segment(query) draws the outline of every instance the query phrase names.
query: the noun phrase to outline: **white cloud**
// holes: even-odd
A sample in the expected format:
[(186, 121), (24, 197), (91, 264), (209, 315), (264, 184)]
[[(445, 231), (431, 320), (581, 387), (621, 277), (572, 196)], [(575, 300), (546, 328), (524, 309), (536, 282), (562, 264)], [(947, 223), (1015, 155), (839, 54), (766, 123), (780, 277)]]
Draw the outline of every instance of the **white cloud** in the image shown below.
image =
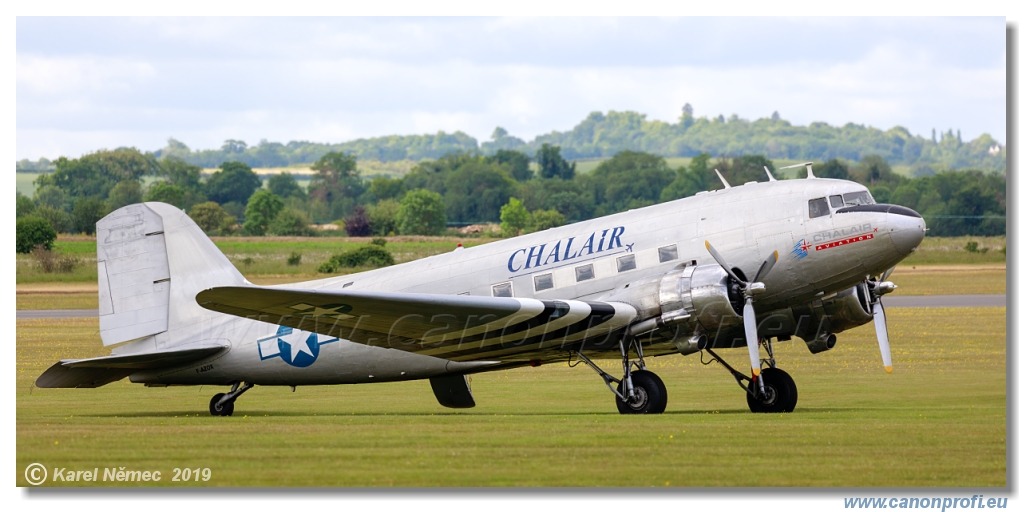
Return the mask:
[[(692, 103), (698, 116), (732, 115), (754, 119), (777, 112), (795, 124), (852, 122), (886, 129), (900, 124), (921, 135), (933, 127), (961, 129), (966, 139), (987, 131), (1001, 141), (1005, 136), (1005, 26), (999, 19), (837, 18), (445, 18), (257, 18), (41, 19), (18, 21), (17, 76), (17, 157), (73, 156), (102, 147), (130, 145), (153, 151), (173, 136), (194, 148), (218, 147), (225, 139), (338, 142), (360, 137), (462, 130), (484, 141), (498, 125), (524, 140), (554, 130), (568, 130), (592, 111), (635, 110), (653, 119), (675, 121), (684, 102)], [(47, 35), (57, 29), (66, 39)]]

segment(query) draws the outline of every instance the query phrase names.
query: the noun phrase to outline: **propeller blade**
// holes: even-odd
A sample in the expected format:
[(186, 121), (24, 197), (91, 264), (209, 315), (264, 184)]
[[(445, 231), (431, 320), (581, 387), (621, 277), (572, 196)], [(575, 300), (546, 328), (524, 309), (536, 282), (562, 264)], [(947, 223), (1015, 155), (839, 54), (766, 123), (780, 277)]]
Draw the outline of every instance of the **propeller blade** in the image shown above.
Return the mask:
[(891, 267), (884, 272), (878, 281), (881, 282), (888, 281), (888, 279), (891, 275), (895, 269), (895, 265), (894, 267)]
[(757, 332), (756, 317), (753, 305), (753, 300), (748, 297), (743, 308), (743, 313), (744, 329), (749, 353), (750, 357), (751, 367), (754, 377), (759, 376), (760, 370), (759, 343)]
[(778, 260), (778, 251), (774, 251), (761, 265), (756, 273), (753, 282), (760, 282), (772, 269)]
[(708, 251), (715, 260), (727, 273), (732, 278), (745, 286), (747, 283), (743, 280), (739, 279), (732, 270), (718, 251), (706, 240), (705, 245)]
[(875, 301), (873, 308), (873, 315), (876, 334), (885, 370), (888, 373), (892, 373), (893, 369), (892, 360), (887, 329), (886, 319), (883, 306), (880, 301)]

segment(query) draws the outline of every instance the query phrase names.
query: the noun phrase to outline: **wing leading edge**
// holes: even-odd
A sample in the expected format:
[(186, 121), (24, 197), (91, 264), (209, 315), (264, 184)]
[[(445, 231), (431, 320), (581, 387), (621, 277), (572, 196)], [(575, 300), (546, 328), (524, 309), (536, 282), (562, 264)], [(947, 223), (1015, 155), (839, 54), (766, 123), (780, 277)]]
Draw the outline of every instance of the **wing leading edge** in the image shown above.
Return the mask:
[(495, 361), (530, 360), (551, 352), (561, 352), (585, 343), (589, 346), (617, 341), (620, 330), (630, 324), (637, 316), (636, 308), (624, 303), (475, 296), (363, 291), (329, 291), (241, 286), (209, 288), (197, 294), (196, 301), (204, 308), (223, 313), (314, 332), (371, 346), (395, 349), (457, 361)]

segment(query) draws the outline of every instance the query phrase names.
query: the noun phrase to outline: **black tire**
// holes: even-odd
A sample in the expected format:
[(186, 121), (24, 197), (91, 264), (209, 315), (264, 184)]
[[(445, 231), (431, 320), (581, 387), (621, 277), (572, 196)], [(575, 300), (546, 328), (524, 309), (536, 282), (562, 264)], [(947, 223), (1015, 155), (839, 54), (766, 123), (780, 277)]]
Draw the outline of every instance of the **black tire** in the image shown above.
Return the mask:
[(795, 383), (789, 374), (779, 368), (766, 368), (761, 373), (759, 378), (763, 380), (767, 397), (754, 397), (760, 394), (751, 391), (756, 384), (752, 381), (748, 388), (747, 399), (749, 410), (756, 413), (785, 413), (792, 412), (795, 408), (798, 396)]
[[(635, 397), (633, 401), (627, 402), (616, 396), (616, 403), (618, 410), (621, 414), (659, 414), (665, 411), (667, 404), (667, 390), (662, 380), (654, 373), (644, 370), (639, 370), (631, 373)], [(624, 383), (620, 382), (618, 388), (620, 394), (625, 395)]]
[(218, 393), (213, 396), (210, 402), (210, 413), (214, 416), (231, 416), (233, 412), (234, 401), (229, 401), (219, 406), (217, 404), (225, 395), (225, 393)]

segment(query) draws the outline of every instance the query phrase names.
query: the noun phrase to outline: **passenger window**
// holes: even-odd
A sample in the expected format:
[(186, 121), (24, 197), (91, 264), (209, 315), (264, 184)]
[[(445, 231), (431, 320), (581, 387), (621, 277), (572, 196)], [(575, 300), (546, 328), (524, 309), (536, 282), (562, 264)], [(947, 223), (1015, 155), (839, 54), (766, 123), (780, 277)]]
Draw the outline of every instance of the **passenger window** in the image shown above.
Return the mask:
[(512, 282), (506, 282), (492, 286), (492, 295), (495, 297), (513, 297), (512, 288)]
[(826, 199), (823, 197), (810, 200), (809, 203), (809, 217), (813, 219), (819, 217), (829, 215), (830, 211)]
[(829, 200), (832, 207), (837, 209), (844, 206), (844, 201), (842, 195), (834, 195), (829, 197)]
[(618, 272), (624, 272), (630, 270), (636, 269), (635, 255), (631, 254), (617, 258), (617, 268)]
[(534, 277), (535, 291), (540, 291), (549, 289), (553, 288), (553, 281), (552, 274), (548, 273), (544, 274), (538, 275)]
[(594, 273), (594, 269), (592, 264), (588, 264), (575, 268), (577, 282), (593, 279), (595, 277)]
[(672, 245), (668, 246), (658, 248), (659, 256), (659, 262), (665, 262), (674, 260), (678, 258), (678, 254), (676, 245)]

